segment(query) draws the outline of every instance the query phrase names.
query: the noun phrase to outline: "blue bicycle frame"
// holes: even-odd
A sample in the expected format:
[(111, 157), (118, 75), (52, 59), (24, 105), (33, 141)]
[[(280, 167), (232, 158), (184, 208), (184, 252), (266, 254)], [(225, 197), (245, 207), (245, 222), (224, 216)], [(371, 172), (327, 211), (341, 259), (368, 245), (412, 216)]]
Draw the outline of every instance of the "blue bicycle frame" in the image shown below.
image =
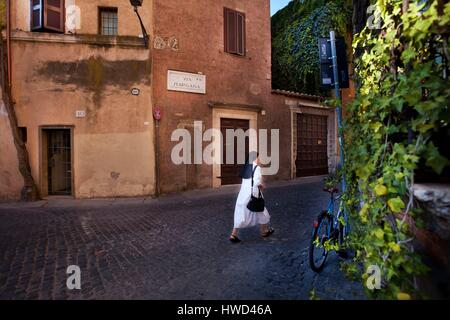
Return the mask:
[[(327, 211), (330, 217), (332, 217), (332, 223), (327, 226), (327, 238), (330, 239), (332, 230), (335, 230), (339, 228), (340, 217), (343, 215), (344, 217), (344, 227), (343, 232), (344, 232), (343, 236), (347, 235), (349, 230), (348, 219), (345, 209), (343, 210), (342, 211), (343, 206), (339, 205), (337, 214), (335, 215), (334, 211), (335, 209), (335, 201), (340, 201), (341, 196), (337, 196), (335, 197), (332, 195), (327, 208)], [(318, 227), (318, 232), (319, 234), (322, 227), (322, 222)]]

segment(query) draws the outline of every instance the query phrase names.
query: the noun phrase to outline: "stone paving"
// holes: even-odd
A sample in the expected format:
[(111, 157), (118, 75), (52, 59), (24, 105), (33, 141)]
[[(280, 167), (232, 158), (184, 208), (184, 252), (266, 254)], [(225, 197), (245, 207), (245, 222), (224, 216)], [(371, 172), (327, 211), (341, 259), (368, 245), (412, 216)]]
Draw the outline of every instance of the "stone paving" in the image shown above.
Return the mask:
[[(318, 210), (326, 205), (329, 196), (321, 191), (322, 181), (316, 178), (276, 184), (265, 191), (267, 206), (272, 216), (272, 224), (276, 231), (272, 238), (262, 239), (256, 228), (243, 230), (240, 235), (243, 242), (239, 244), (229, 244), (228, 235), (232, 226), (234, 205), (238, 190), (235, 186), (216, 190), (194, 191), (152, 199), (61, 200), (57, 199), (29, 204), (19, 203), (0, 204), (0, 299), (309, 299), (311, 290), (315, 288), (317, 296), (322, 299), (364, 299), (362, 286), (346, 279), (339, 269), (339, 261), (335, 254), (330, 254), (326, 267), (320, 275), (309, 270), (307, 250), (312, 222)], [(81, 269), (81, 290), (69, 290), (66, 286), (68, 265), (78, 265)]]

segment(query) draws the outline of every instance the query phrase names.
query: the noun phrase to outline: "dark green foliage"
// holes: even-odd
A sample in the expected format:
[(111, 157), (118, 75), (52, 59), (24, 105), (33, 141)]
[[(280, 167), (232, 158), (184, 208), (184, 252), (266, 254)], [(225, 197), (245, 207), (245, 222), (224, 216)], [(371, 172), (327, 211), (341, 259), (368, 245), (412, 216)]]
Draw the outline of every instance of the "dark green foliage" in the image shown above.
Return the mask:
[(351, 5), (349, 1), (343, 0), (292, 0), (287, 7), (280, 11), (272, 17), (272, 73), (274, 89), (283, 89), (305, 93), (326, 95), (328, 93), (320, 87), (318, 52), (318, 38), (329, 36), (329, 31), (334, 29), (338, 35), (345, 36), (351, 22)]

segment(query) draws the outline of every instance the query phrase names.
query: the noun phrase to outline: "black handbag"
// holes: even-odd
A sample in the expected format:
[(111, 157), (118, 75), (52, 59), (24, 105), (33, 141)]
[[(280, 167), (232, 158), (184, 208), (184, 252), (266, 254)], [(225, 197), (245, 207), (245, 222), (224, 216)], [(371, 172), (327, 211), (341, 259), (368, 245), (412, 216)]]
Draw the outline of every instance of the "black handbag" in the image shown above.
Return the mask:
[(265, 201), (260, 190), (259, 189), (258, 197), (253, 196), (253, 190), (254, 182), (253, 177), (254, 179), (254, 173), (257, 167), (256, 165), (252, 173), (252, 182), (251, 184), (252, 188), (251, 197), (249, 202), (247, 205), (247, 207), (250, 211), (255, 212), (263, 212), (265, 208)]

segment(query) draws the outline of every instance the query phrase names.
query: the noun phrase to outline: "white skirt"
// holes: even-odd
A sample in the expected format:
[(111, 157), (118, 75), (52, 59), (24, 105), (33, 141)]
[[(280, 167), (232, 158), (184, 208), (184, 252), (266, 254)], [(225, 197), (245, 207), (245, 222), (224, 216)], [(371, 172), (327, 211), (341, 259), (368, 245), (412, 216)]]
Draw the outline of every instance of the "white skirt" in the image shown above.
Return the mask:
[[(247, 205), (250, 200), (251, 196), (252, 189), (251, 184), (251, 179), (243, 179), (241, 187), (236, 203), (234, 215), (234, 228), (238, 229), (252, 227), (257, 225), (266, 224), (270, 223), (270, 216), (266, 208), (265, 208), (263, 212), (253, 212), (247, 209)], [(257, 193), (256, 189), (254, 192)]]

